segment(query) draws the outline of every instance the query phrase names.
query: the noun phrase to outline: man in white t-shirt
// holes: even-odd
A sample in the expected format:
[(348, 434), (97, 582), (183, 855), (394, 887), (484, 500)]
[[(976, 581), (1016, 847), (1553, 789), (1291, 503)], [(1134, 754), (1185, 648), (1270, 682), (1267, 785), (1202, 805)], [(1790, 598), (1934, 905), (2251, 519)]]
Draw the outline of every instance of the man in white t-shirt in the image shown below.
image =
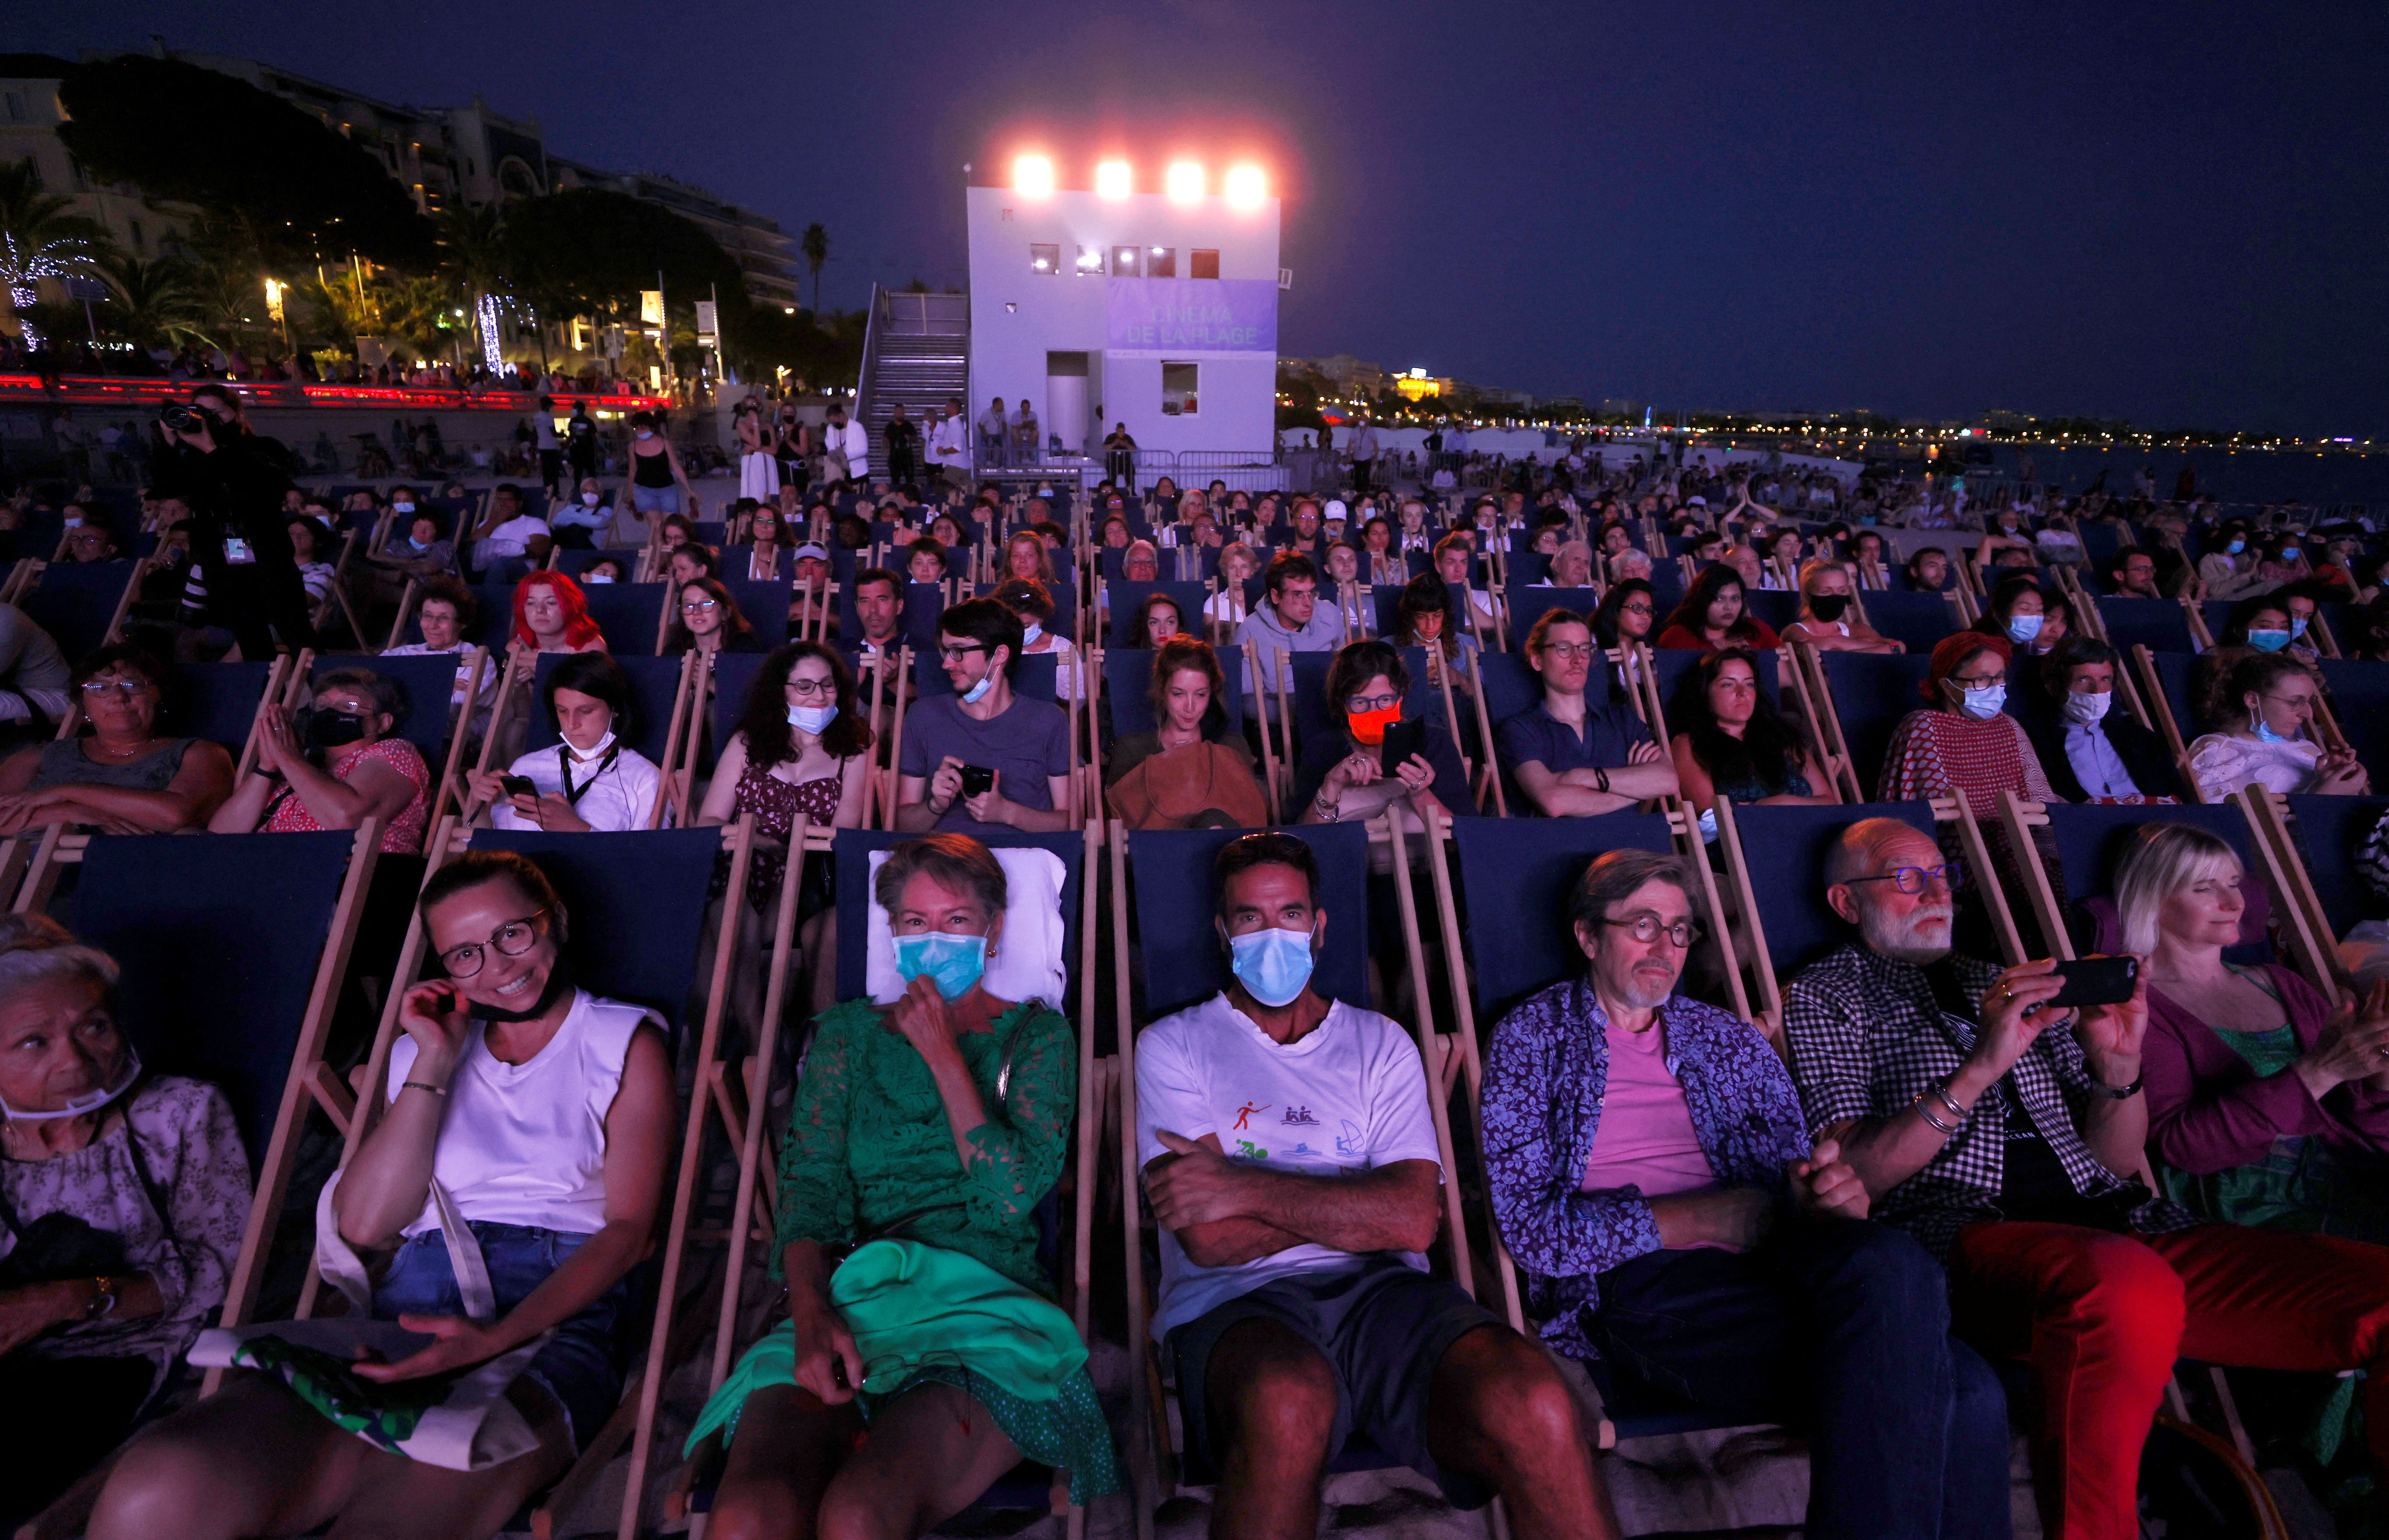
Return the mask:
[(1309, 1534), (1325, 1465), (1355, 1432), (1435, 1482), (1456, 1507), (1476, 1508), (1501, 1495), (1518, 1536), (1615, 1536), (1618, 1531), (1589, 1455), (1571, 1392), (1542, 1353), (1450, 1282), (1427, 1273), (1422, 1254), (1438, 1231), (1442, 1168), (1419, 1051), (1405, 1030), (1382, 1015), (1318, 995), (1309, 977), (1327, 924), (1310, 846), (1290, 833), (1247, 834), (1221, 847), (1213, 874), (1219, 931), (1232, 956), (1233, 985), (1217, 999), (1157, 1022), (1140, 1037), (1136, 1053), (1139, 1156), (1161, 1235), (1163, 1279), (1153, 1334), (1173, 1356), (1189, 1461), (1218, 1473), (1214, 1534)]

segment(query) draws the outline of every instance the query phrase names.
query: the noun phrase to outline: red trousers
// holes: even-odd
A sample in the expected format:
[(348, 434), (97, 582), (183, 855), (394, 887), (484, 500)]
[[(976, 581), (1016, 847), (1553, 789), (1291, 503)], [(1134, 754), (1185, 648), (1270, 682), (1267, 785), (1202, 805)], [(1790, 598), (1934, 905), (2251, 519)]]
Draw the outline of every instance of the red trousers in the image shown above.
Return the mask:
[(2366, 1424), (2373, 1456), (2389, 1463), (2389, 1247), (2217, 1223), (2170, 1234), (2120, 1235), (2060, 1224), (1998, 1221), (1962, 1230), (1950, 1254), (1953, 1326), (1987, 1350), (2029, 1359), (2043, 1400), (2034, 1473), (2045, 1529), (2063, 1540), (2136, 1540), (2138, 1466), (2149, 1427), (2179, 1356), (2232, 1367), (2321, 1371), (2366, 1368)]

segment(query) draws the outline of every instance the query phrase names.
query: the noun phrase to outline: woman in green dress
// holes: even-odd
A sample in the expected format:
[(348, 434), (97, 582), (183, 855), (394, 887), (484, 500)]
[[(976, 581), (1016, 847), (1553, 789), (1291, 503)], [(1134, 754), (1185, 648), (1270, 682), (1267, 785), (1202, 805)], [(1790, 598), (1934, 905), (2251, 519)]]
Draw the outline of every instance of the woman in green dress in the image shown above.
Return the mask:
[(1074, 1112), (1078, 1052), (1067, 1021), (1040, 1001), (1008, 1002), (988, 992), (982, 971), (1001, 947), (1007, 889), (1003, 867), (977, 840), (941, 833), (897, 846), (875, 879), (875, 896), (888, 916), (905, 993), (889, 1008), (851, 1000), (821, 1015), (800, 1082), (780, 1165), (776, 1275), (788, 1284), (788, 1317), (747, 1354), (700, 1417), (690, 1447), (720, 1432), (729, 1452), (708, 1526), (716, 1540), (857, 1534), (922, 1534), (967, 1506), (1024, 1457), (1068, 1470), (1075, 1501), (1118, 1488), (1117, 1463), (1079, 1340), (1037, 1259), (1036, 1208), (1060, 1173)]

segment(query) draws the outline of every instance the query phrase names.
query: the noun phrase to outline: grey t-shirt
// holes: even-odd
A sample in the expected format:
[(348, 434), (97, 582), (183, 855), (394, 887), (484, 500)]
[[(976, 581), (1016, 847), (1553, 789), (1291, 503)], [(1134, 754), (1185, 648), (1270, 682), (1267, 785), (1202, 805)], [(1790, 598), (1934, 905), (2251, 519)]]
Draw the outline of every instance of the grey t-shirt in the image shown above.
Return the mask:
[[(1067, 719), (1057, 706), (1015, 694), (1011, 705), (998, 717), (984, 722), (966, 716), (957, 695), (936, 695), (919, 699), (906, 714), (900, 771), (903, 775), (929, 779), (949, 754), (965, 764), (997, 770), (997, 790), (1012, 801), (1032, 810), (1051, 810), (1054, 806), (1047, 778), (1067, 776), (1070, 769)], [(967, 830), (974, 825), (959, 797), (937, 825), (941, 829)]]

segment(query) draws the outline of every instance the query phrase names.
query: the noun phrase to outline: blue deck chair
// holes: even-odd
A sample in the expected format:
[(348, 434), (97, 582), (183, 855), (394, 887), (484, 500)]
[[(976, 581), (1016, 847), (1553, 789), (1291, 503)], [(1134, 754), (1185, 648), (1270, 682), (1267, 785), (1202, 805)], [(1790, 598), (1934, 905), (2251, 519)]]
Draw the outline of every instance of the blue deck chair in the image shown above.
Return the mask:
[(2337, 723), (2362, 763), (2375, 769), (2376, 774), (2389, 774), (2389, 664), (2324, 658), (2319, 666)]
[(1140, 609), (1149, 596), (1158, 593), (1167, 597), (1178, 606), (1182, 633), (1196, 636), (1204, 634), (1204, 609), (1209, 595), (1201, 582), (1170, 579), (1144, 582), (1114, 579), (1106, 582), (1105, 593), (1110, 617), (1105, 645), (1115, 648), (1143, 647), (1144, 639), (1133, 635)]
[(788, 613), (793, 596), (792, 578), (770, 579), (726, 579), (722, 580), (759, 640), (766, 648), (778, 646), (788, 639)]
[[(237, 759), (246, 745), (263, 696), (272, 664), (268, 661), (180, 664), (169, 697), (183, 731), (222, 745)], [(453, 676), (454, 659), (441, 659)], [(381, 659), (364, 660), (377, 665)]]
[(2102, 522), (2078, 524), (2077, 531), (2084, 552), (2094, 570), (2103, 571), (2107, 563), (2126, 541), (2125, 532)]
[[(473, 630), (467, 641), (490, 649), (493, 655), (502, 656), (513, 628), (512, 605), (515, 583), (489, 581), (470, 584), (476, 603), (477, 615)], [(652, 650), (651, 643), (644, 650)]]
[(1868, 620), (1885, 637), (1902, 642), (1911, 653), (1928, 653), (1937, 642), (1961, 627), (1955, 611), (1942, 594), (1870, 591), (1863, 594), (1862, 601)]
[(1740, 875), (1729, 861), (1729, 880), (1750, 927), (1748, 961), (1758, 984), (1753, 999), (1759, 1013), (1781, 1027), (1782, 986), (1808, 966), (1855, 935), (1825, 903), (1823, 875), (1828, 852), (1846, 829), (1859, 821), (1880, 817), (1898, 819), (1933, 839), (1939, 835), (1930, 803), (1916, 801), (1823, 806), (1783, 805), (1738, 807), (1720, 819), (1722, 840), (1730, 828), (1743, 857)]
[(71, 661), (102, 645), (120, 612), (137, 565), (129, 559), (96, 564), (52, 563), (40, 572), (20, 603), (20, 608), (57, 643), (61, 651)]
[(2112, 645), (2126, 655), (2135, 645), (2146, 645), (2153, 653), (2191, 654), (2196, 652), (2184, 608), (2178, 600), (2100, 596), (2095, 603)]
[(1482, 1041), (1496, 1023), (1530, 995), (1553, 983), (1583, 974), (1586, 963), (1563, 918), (1567, 896), (1591, 859), (1611, 849), (1637, 849), (1667, 854), (1673, 849), (1667, 816), (1627, 811), (1597, 818), (1549, 820), (1454, 820), (1452, 825), (1461, 891), (1469, 901), (1470, 922), (1463, 932), (1475, 989), (1475, 1025)]
[(1879, 790), (1887, 750), (1900, 719), (1924, 705), (1917, 688), (1931, 669), (1928, 655), (1881, 655), (1832, 652), (1819, 655), (1825, 675), (1832, 719), (1838, 722), (1842, 744), (1850, 758), (1862, 795), (1872, 795)]
[(2356, 858), (2384, 813), (2389, 813), (2389, 796), (2293, 795), (2286, 798), (2304, 867), (2328, 926), (2330, 937), (2338, 937), (2361, 920), (2382, 917), (2385, 908), (2357, 872)]
[(902, 634), (917, 655), (934, 655), (938, 644), (939, 622), (946, 605), (945, 591), (942, 585), (907, 582), (899, 624)]
[(1779, 632), (1795, 622), (1797, 617), (1801, 597), (1796, 592), (1744, 588), (1745, 611)]
[[(2192, 699), (2191, 681), (2197, 656), (2187, 652), (2151, 652), (2148, 655), (2165, 710), (2178, 732), (2184, 748), (2202, 732), (2202, 715)], [(2189, 778), (2185, 771), (2184, 782), (2187, 788)]]
[[(1102, 700), (1108, 705), (1111, 735), (1115, 738), (1155, 730), (1156, 719), (1149, 693), (1156, 654), (1152, 650), (1118, 648), (1105, 652), (1102, 671)], [(1241, 652), (1220, 655), (1222, 685), (1218, 701), (1232, 727), (1242, 719)]]
[(586, 570), (603, 561), (614, 561), (627, 575), (635, 568), (638, 551), (603, 547), (578, 548), (566, 547), (556, 553), (554, 569), (563, 572), (580, 581)]
[(1567, 609), (1589, 618), (1598, 606), (1599, 597), (1591, 587), (1577, 589), (1556, 589), (1544, 586), (1518, 584), (1514, 571), (1514, 582), (1509, 593), (1509, 616), (1510, 651), (1521, 651), (1535, 624), (1549, 611), (1555, 608)]
[[(1677, 718), (1678, 693), (1686, 687), (1686, 680), (1693, 675), (1705, 654), (1695, 649), (1669, 648), (1652, 652), (1653, 679), (1672, 724)], [(1757, 670), (1761, 687), (1781, 705), (1779, 657), (1777, 650), (1768, 649), (1755, 653)]]
[(1480, 705), (1495, 728), (1509, 719), (1530, 709), (1543, 698), (1541, 677), (1518, 651), (1501, 653), (1486, 652), (1477, 655), (1483, 693)]
[[(620, 658), (655, 655), (658, 648), (658, 625), (671, 584), (665, 582), (636, 582), (596, 586), (584, 590), (589, 616), (598, 626), (609, 651)], [(785, 613), (781, 623), (785, 633)]]
[(696, 736), (696, 765), (701, 773), (709, 773), (722, 748), (736, 730), (749, 693), (768, 655), (724, 653), (716, 656), (713, 669), (711, 705), (706, 716), (707, 730)]
[(1686, 586), (1680, 566), (1669, 564), (1654, 566), (1650, 580), (1658, 615), (1663, 616), (1681, 601)]
[[(2077, 954), (2089, 948), (2093, 920), (2085, 904), (2112, 902), (2116, 872), (2133, 833), (2144, 825), (2171, 822), (2193, 825), (2227, 842), (2240, 858), (2250, 881), (2260, 883), (2264, 868), (2253, 847), (2247, 822), (2241, 809), (2234, 805), (2123, 806), (2087, 804), (2048, 804), (2045, 809), (2050, 834), (2059, 854), (2063, 887), (2055, 894)], [(2255, 963), (2272, 961), (2271, 946), (2262, 942), (2225, 948), (2225, 960), (2238, 963)]]
[(222, 1087), (233, 1106), (256, 1178), (256, 1195), (221, 1318), (228, 1326), (252, 1317), (307, 1118), (316, 1107), (345, 1116), (346, 1096), (323, 1088), (330, 1069), (323, 1063), (333, 1015), (377, 858), (375, 841), (346, 832), (180, 837), (93, 835), (85, 850), (68, 923), (80, 938), (105, 950), (123, 966), (115, 1014), (152, 1071), (192, 1075)]

